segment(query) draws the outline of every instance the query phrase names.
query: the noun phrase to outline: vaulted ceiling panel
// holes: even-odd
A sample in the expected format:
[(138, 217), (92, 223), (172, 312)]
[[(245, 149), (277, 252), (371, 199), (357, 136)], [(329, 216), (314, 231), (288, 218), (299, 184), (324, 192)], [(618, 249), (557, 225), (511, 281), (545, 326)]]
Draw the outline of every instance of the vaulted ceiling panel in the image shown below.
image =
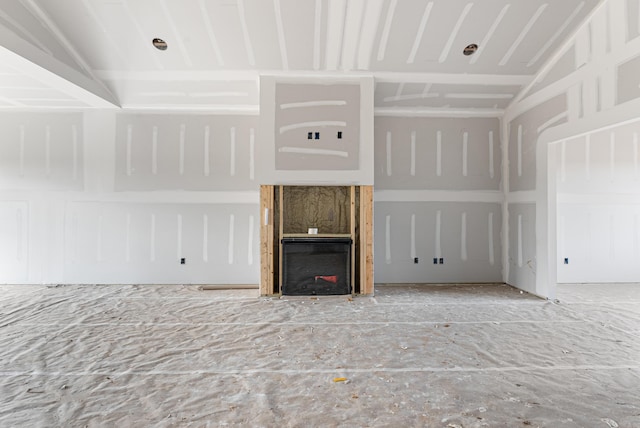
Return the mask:
[(310, 1), (288, 0), (280, 0), (280, 6), (284, 33), (288, 48), (288, 54), (289, 68), (293, 70), (319, 70), (323, 56), (324, 42), (326, 36), (325, 28), (326, 18), (326, 11), (323, 3), (319, 0)]
[[(248, 43), (251, 43), (256, 67), (262, 69), (277, 69), (288, 70), (288, 51), (283, 28), (279, 23), (282, 24), (282, 9), (279, 0), (244, 0), (244, 13), (240, 16), (246, 23)], [(243, 0), (238, 0), (241, 4)]]
[[(252, 86), (261, 72), (359, 71), (372, 72), (387, 83), (378, 86), (376, 105), (380, 107), (501, 108), (522, 88), (518, 85), (506, 85), (496, 80), (502, 78), (511, 84), (518, 75), (530, 80), (550, 56), (602, 0), (420, 0), (39, 0), (7, 0), (0, 3), (0, 29), (8, 29), (39, 50), (78, 70), (87, 65), (86, 76), (100, 75), (125, 105), (168, 105), (184, 106), (191, 102), (197, 109), (206, 105), (223, 107), (258, 102)], [(638, 35), (638, 0), (626, 0), (626, 11), (631, 14), (628, 37)], [(220, 92), (216, 87), (230, 81), (240, 83), (238, 88), (229, 83), (231, 96), (192, 96), (198, 91), (209, 95)], [(463, 84), (457, 96), (436, 92), (436, 85)], [(475, 93), (469, 88), (482, 83), (484, 75), (489, 82), (502, 86)], [(156, 50), (150, 43), (157, 36), (169, 44), (166, 51)], [(475, 55), (465, 56), (461, 51), (472, 42), (479, 46)], [(146, 88), (137, 82), (151, 75), (155, 83)], [(470, 76), (463, 83), (454, 76)], [(437, 77), (429, 82), (429, 74)]]

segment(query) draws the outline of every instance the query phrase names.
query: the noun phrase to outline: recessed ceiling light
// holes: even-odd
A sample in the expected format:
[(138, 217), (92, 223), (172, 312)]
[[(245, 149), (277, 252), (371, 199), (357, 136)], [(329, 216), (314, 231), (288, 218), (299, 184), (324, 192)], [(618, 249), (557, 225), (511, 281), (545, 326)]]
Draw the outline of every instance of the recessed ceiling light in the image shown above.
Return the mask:
[(162, 51), (167, 50), (168, 46), (166, 42), (163, 40), (159, 38), (154, 38), (152, 41), (153, 46)]
[(478, 49), (478, 45), (476, 44), (470, 44), (464, 48), (463, 53), (465, 56), (469, 56), (474, 54), (477, 50)]

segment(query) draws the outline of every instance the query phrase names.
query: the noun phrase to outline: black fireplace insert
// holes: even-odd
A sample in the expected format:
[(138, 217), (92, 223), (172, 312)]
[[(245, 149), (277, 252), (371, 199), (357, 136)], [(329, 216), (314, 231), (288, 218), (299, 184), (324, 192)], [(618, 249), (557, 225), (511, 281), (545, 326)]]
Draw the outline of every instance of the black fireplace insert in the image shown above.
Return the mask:
[(336, 295), (351, 294), (351, 249), (352, 239), (344, 237), (293, 237), (282, 239), (282, 266), (283, 272), (282, 295)]

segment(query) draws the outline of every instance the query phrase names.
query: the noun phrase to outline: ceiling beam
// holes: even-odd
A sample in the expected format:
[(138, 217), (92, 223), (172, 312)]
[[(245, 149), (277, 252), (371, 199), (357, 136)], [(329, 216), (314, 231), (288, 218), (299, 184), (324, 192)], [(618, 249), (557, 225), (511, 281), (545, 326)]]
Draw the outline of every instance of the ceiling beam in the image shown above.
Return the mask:
[(110, 108), (119, 106), (118, 100), (99, 82), (86, 75), (80, 71), (62, 62), (42, 51), (4, 27), (0, 24), (0, 39), (3, 43), (0, 47), (0, 61), (47, 86), (62, 92), (75, 99), (79, 100), (88, 105), (94, 107)]

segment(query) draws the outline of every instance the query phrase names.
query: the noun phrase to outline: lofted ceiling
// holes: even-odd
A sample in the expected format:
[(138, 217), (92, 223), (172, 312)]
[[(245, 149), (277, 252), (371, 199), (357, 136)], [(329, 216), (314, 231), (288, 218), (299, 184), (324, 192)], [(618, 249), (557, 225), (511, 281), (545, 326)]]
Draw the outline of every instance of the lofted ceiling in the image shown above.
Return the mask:
[[(0, 107), (79, 107), (96, 104), (59, 86), (59, 79), (20, 77), (25, 74), (24, 58), (60, 76), (59, 70), (67, 70), (63, 78), (84, 80), (84, 88), (104, 99), (104, 90), (113, 94), (112, 103), (130, 109), (177, 108), (216, 110), (257, 110), (259, 103), (259, 75), (337, 75), (363, 73), (376, 76), (375, 104), (378, 109), (412, 109), (502, 111), (549, 57), (602, 0), (392, 0), (3, 0), (0, 4), (0, 61)], [(161, 52), (151, 45), (154, 38), (166, 40), (169, 49)], [(480, 46), (473, 56), (464, 56), (462, 50), (472, 42)]]

